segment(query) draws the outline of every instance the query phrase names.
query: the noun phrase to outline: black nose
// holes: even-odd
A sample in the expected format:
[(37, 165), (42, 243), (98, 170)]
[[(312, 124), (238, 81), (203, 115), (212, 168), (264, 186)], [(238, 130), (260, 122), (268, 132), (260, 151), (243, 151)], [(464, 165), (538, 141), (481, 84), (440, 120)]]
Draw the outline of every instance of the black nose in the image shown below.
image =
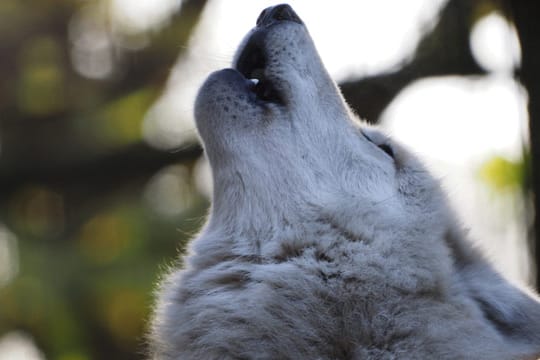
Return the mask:
[(256, 23), (257, 26), (266, 26), (279, 21), (292, 21), (297, 23), (302, 24), (302, 21), (294, 11), (290, 5), (286, 4), (282, 4), (266, 8), (259, 16)]

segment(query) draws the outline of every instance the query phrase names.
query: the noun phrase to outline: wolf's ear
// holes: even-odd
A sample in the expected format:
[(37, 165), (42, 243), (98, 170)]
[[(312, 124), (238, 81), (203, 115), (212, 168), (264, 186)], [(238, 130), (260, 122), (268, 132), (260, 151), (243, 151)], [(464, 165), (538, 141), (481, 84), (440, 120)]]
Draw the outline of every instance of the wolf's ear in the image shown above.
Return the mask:
[(447, 242), (452, 252), (457, 273), (462, 284), (466, 288), (471, 299), (476, 302), (487, 320), (506, 340), (509, 346), (513, 346), (516, 350), (527, 358), (536, 359), (540, 356), (540, 301), (537, 296), (530, 291), (519, 288), (508, 281), (496, 271), (490, 263), (485, 259), (480, 254), (465, 237), (463, 232), (453, 230), (447, 233)]

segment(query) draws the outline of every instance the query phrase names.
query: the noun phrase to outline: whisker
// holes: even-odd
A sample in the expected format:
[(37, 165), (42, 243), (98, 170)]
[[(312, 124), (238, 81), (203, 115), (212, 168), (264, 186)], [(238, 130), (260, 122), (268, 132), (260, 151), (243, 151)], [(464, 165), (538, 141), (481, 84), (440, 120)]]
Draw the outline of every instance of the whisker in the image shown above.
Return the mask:
[(184, 56), (188, 56), (196, 59), (208, 61), (213, 62), (225, 63), (229, 64), (231, 62), (234, 55), (233, 53), (218, 54), (207, 51), (203, 51), (199, 49), (195, 49), (189, 46), (182, 45), (178, 48), (184, 50), (185, 54)]

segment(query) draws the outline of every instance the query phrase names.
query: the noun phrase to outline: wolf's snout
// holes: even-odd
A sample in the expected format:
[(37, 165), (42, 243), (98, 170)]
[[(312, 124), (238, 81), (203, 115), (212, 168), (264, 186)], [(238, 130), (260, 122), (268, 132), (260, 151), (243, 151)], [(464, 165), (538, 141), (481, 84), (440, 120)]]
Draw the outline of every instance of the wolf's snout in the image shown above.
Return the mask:
[(266, 8), (259, 16), (256, 22), (256, 26), (267, 26), (275, 22), (282, 21), (292, 21), (297, 23), (302, 24), (302, 21), (294, 11), (290, 5), (286, 4), (281, 4), (275, 6)]

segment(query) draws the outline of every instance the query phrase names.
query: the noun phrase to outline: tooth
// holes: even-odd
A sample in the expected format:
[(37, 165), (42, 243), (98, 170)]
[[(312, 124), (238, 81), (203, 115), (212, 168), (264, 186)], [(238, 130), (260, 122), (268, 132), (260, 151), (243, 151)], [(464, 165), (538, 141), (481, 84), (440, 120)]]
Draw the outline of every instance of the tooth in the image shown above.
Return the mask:
[(259, 79), (253, 78), (254, 79), (249, 79), (249, 81), (250, 81), (255, 85), (257, 85), (259, 83)]

